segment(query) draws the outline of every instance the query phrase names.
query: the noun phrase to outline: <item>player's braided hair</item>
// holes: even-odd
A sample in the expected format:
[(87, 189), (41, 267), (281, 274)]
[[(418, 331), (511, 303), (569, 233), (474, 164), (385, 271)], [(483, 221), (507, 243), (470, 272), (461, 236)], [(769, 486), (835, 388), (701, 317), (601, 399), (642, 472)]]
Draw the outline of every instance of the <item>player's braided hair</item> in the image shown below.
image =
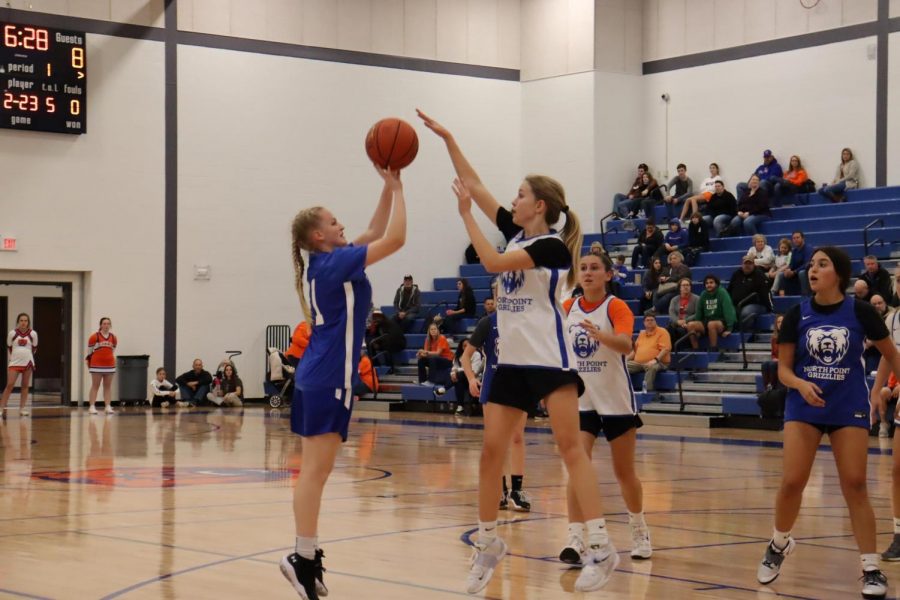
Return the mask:
[(309, 233), (319, 222), (321, 207), (317, 206), (301, 210), (294, 218), (291, 229), (292, 235), (292, 257), (295, 275), (295, 287), (298, 295), (305, 320), (312, 326), (312, 315), (304, 291), (303, 279), (305, 270), (305, 262), (302, 255), (301, 250), (311, 251), (309, 244)]

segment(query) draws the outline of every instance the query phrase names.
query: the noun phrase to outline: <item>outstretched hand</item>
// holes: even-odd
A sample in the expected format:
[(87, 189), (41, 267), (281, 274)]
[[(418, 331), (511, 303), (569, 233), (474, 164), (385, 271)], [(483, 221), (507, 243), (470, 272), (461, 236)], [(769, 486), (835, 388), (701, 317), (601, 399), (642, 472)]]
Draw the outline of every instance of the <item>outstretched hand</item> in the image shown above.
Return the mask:
[(400, 179), (400, 171), (398, 170), (385, 169), (374, 163), (373, 165), (379, 175), (384, 181), (386, 186), (394, 190), (401, 189), (402, 187), (402, 183)]
[(461, 215), (471, 212), (472, 198), (471, 194), (463, 182), (459, 178), (455, 178), (452, 187), (453, 191), (457, 197), (458, 201), (458, 210)]
[(417, 114), (422, 120), (425, 126), (430, 129), (441, 138), (445, 140), (451, 137), (450, 133), (446, 128), (419, 109), (416, 109)]

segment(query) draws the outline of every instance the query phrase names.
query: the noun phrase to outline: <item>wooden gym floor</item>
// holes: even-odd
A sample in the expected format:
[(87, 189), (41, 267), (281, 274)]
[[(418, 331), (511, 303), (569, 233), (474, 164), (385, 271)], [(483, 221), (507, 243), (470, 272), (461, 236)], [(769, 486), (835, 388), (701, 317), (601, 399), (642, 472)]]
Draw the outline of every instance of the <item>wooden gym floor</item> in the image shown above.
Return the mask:
[[(131, 408), (111, 417), (89, 417), (84, 410), (39, 410), (29, 419), (19, 419), (15, 410), (0, 429), (2, 435), (0, 485), (0, 598), (162, 598), (166, 599), (297, 598), (275, 565), (293, 543), (291, 487), (299, 457), (299, 440), (289, 432), (287, 413), (260, 409), (153, 411)], [(772, 527), (773, 495), (779, 483), (781, 452), (778, 432), (646, 427), (640, 431), (638, 465), (655, 552), (651, 561), (631, 561), (626, 514), (603, 441), (595, 452), (611, 534), (623, 557), (619, 569), (604, 589), (584, 597), (642, 599), (859, 598), (858, 559), (829, 448), (822, 447), (795, 531), (800, 544), (773, 586), (758, 586), (754, 575)], [(464, 542), (476, 526), (476, 481), (481, 432), (481, 420), (412, 414), (392, 417), (356, 414), (351, 435), (325, 493), (319, 538), (326, 554), (326, 581), (334, 599), (410, 599), (468, 597), (462, 591), (470, 550)], [(482, 597), (520, 599), (572, 598), (576, 573), (554, 560), (565, 539), (564, 475), (545, 422), (531, 422), (525, 486), (533, 495), (533, 513), (504, 512), (500, 530), (512, 549)], [(870, 491), (878, 520), (880, 551), (890, 542), (890, 455), (885, 441), (873, 440), (869, 466)], [(892, 585), (900, 584), (900, 565), (884, 564)]]

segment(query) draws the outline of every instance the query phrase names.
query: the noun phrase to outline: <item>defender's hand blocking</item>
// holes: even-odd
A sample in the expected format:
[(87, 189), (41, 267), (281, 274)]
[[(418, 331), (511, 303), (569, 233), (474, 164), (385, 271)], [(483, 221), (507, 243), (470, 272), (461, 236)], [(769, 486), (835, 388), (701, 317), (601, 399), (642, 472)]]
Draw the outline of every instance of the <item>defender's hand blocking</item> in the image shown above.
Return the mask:
[(416, 109), (417, 114), (422, 120), (425, 126), (427, 127), (440, 137), (445, 140), (451, 137), (450, 132), (444, 127), (432, 118), (427, 115), (419, 109)]

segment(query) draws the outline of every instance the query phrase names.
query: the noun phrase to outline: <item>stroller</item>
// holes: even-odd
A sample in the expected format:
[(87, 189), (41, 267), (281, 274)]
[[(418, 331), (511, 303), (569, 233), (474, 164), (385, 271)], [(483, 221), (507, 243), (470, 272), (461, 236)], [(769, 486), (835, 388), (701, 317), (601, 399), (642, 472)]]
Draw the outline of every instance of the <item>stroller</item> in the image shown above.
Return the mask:
[(266, 378), (264, 382), (264, 392), (269, 404), (272, 408), (278, 408), (285, 404), (289, 404), (294, 384), (295, 368), (282, 351), (275, 347), (269, 347), (267, 353), (267, 361)]

